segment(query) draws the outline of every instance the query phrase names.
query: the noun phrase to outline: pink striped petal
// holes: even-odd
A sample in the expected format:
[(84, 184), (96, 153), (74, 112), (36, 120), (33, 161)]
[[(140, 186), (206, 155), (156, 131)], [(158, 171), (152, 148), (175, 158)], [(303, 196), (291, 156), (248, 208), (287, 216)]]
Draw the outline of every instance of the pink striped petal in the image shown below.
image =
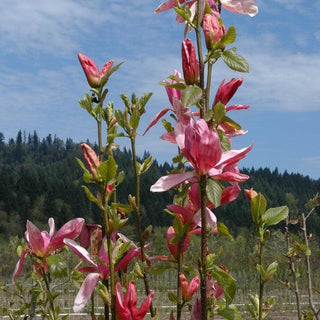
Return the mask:
[(98, 267), (96, 263), (91, 257), (87, 250), (79, 245), (74, 241), (70, 239), (64, 239), (63, 242), (77, 255), (82, 259), (90, 263), (96, 267)]
[(252, 0), (221, 0), (221, 5), (227, 10), (231, 12), (248, 15), (252, 17), (256, 15), (258, 12), (258, 8), (254, 1)]
[(23, 250), (21, 253), (20, 258), (16, 265), (13, 275), (12, 281), (13, 285), (15, 284), (15, 280), (20, 274), (22, 270), (24, 264), (25, 256), (26, 255), (28, 251), (27, 250)]
[(151, 186), (150, 191), (153, 192), (163, 192), (168, 190), (174, 187), (191, 178), (197, 174), (193, 171), (189, 171), (183, 173), (177, 174), (173, 174), (161, 177), (158, 180), (155, 184)]
[(82, 229), (84, 223), (84, 219), (82, 218), (76, 218), (69, 221), (60, 228), (56, 234), (52, 239), (50, 243), (50, 250), (53, 251), (64, 246), (63, 238), (68, 238), (74, 240), (80, 233)]
[(76, 297), (74, 302), (73, 311), (76, 313), (81, 311), (84, 307), (90, 298), (94, 290), (99, 279), (99, 273), (92, 273), (88, 274), (81, 286), (79, 291)]
[(160, 119), (163, 116), (170, 110), (173, 110), (170, 108), (166, 108), (164, 109), (163, 109), (153, 118), (144, 132), (143, 135), (145, 135), (149, 129), (153, 127)]

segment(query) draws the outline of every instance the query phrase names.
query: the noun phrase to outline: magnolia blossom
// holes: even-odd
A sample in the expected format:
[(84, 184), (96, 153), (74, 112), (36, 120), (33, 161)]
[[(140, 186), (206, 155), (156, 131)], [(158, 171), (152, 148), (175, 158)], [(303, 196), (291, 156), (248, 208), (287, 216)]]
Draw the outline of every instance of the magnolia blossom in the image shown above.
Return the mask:
[(205, 14), (203, 20), (203, 30), (207, 49), (212, 49), (214, 45), (220, 41), (225, 35), (226, 33), (226, 29), (224, 25), (222, 23), (220, 26), (220, 22), (216, 15), (212, 14)]
[(161, 177), (150, 189), (153, 192), (161, 192), (166, 191), (178, 185), (187, 180), (207, 174), (215, 179), (219, 179), (235, 183), (246, 181), (249, 177), (238, 172), (236, 165), (238, 161), (245, 157), (248, 152), (252, 149), (252, 144), (248, 147), (238, 150), (231, 150), (222, 152), (219, 136), (215, 129), (210, 130), (205, 120), (200, 119), (182, 127), (178, 122), (175, 127), (175, 131), (176, 141), (181, 151), (192, 166), (194, 170), (176, 174), (173, 174)]
[(44, 267), (47, 268), (46, 262), (45, 258), (53, 254), (58, 249), (64, 246), (63, 238), (68, 238), (73, 239), (77, 238), (81, 231), (84, 223), (84, 218), (76, 218), (68, 222), (61, 227), (55, 235), (55, 223), (53, 218), (49, 218), (48, 222), (50, 230), (49, 233), (46, 231), (40, 231), (32, 222), (28, 220), (26, 225), (27, 229), (25, 233), (25, 238), (28, 244), (28, 248), (22, 251), (20, 258), (18, 262), (14, 271), (13, 278), (13, 283), (21, 272), (23, 267), (26, 254), (31, 254), (35, 256), (43, 259)]
[(197, 291), (200, 285), (200, 280), (198, 276), (194, 277), (188, 284), (188, 282), (184, 274), (183, 273), (179, 273), (179, 279), (181, 287), (182, 297), (184, 302), (190, 301), (195, 292)]
[(254, 1), (255, 0), (220, 0), (222, 7), (229, 11), (236, 13), (248, 15), (252, 17), (256, 15), (258, 12), (258, 8)]
[[(74, 312), (78, 312), (82, 310), (90, 298), (100, 278), (102, 280), (108, 279), (110, 274), (109, 269), (109, 261), (107, 253), (102, 242), (97, 259), (84, 248), (71, 239), (64, 239), (64, 243), (76, 254), (83, 260), (89, 263), (92, 266), (84, 267), (80, 267), (78, 271), (88, 273), (84, 281), (81, 286), (79, 291), (75, 299), (73, 308)], [(120, 270), (125, 270), (132, 259), (137, 256), (141, 255), (141, 249), (132, 244), (129, 250), (121, 259), (114, 269), (115, 273)]]
[(113, 65), (113, 60), (108, 61), (103, 67), (101, 71), (101, 73), (99, 70), (93, 60), (92, 60), (88, 57), (80, 53), (79, 52), (78, 57), (79, 61), (85, 73), (88, 82), (90, 86), (94, 88), (98, 88), (99, 87), (101, 83), (101, 79), (109, 72)]
[(137, 296), (135, 288), (134, 281), (133, 280), (129, 282), (128, 288), (124, 296), (121, 286), (119, 282), (116, 283), (116, 313), (117, 319), (132, 320), (143, 320), (151, 304), (154, 293), (152, 290), (142, 303), (138, 311), (137, 308)]
[[(235, 13), (248, 15), (252, 17), (258, 13), (258, 8), (254, 1), (255, 0), (220, 0), (221, 5), (227, 10)], [(168, 10), (177, 7), (177, 0), (168, 0), (163, 3), (156, 9), (156, 13)], [(194, 8), (197, 1), (193, 0), (194, 1), (180, 0), (178, 1), (182, 4), (186, 4), (190, 9), (194, 16), (196, 12)], [(218, 12), (218, 11), (213, 0), (209, 0), (208, 2), (210, 6), (213, 11)], [(177, 18), (177, 22), (185, 22), (181, 18)], [(201, 10), (201, 14), (204, 12), (204, 6)], [(202, 2), (205, 3), (205, 1)]]
[[(177, 236), (177, 235), (172, 226), (170, 226), (167, 231), (167, 245), (173, 257), (178, 261), (180, 252), (179, 254), (180, 243), (178, 242), (172, 243), (172, 239)], [(182, 251), (182, 255), (185, 256), (185, 254), (190, 243), (190, 237), (187, 233), (183, 240)]]
[(198, 82), (199, 80), (199, 63), (197, 59), (196, 58), (196, 52), (192, 40), (191, 40), (187, 38), (182, 42), (182, 65), (185, 82), (186, 84), (191, 85)]

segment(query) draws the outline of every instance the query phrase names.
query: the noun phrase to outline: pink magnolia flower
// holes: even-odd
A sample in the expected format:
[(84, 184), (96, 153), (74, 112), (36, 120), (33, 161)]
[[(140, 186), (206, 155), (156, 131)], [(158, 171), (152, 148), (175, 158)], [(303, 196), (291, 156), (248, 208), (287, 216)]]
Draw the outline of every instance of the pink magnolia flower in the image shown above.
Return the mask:
[(201, 319), (201, 310), (202, 310), (201, 306), (201, 302), (200, 298), (196, 298), (192, 306), (191, 312), (191, 316), (190, 320), (197, 320)]
[[(221, 5), (227, 10), (234, 13), (243, 14), (248, 15), (252, 17), (258, 13), (258, 8), (254, 1), (255, 0), (220, 0)], [(167, 0), (158, 7), (155, 12), (157, 13), (171, 9), (177, 7), (177, 1), (173, 0)], [(194, 16), (196, 12), (194, 8), (197, 1), (193, 0), (179, 0), (180, 3), (183, 4), (185, 3), (190, 9)], [(214, 0), (209, 0), (208, 2), (212, 11), (218, 13)], [(178, 22), (184, 22), (184, 20), (178, 16), (177, 19)], [(201, 14), (204, 10), (204, 5), (201, 9)], [(205, 1), (202, 2), (205, 3)]]
[[(167, 231), (167, 245), (173, 257), (177, 260), (179, 259), (179, 250), (180, 244), (179, 242), (175, 243), (173, 243), (171, 242), (173, 238), (177, 236), (177, 235), (173, 227), (171, 226), (170, 226)], [(190, 243), (190, 237), (187, 233), (186, 236), (184, 238), (182, 248), (182, 255), (185, 256), (187, 249)]]
[(192, 41), (190, 39), (186, 38), (182, 43), (182, 65), (185, 82), (186, 84), (191, 85), (198, 82), (199, 80), (199, 63), (197, 59), (196, 58), (196, 53), (195, 48)]
[[(217, 103), (219, 102), (225, 105), (227, 105), (235, 93), (243, 82), (243, 78), (237, 78), (239, 79), (232, 78), (229, 82), (225, 83), (225, 80), (222, 81), (217, 91), (212, 107), (214, 109)], [(247, 131), (240, 129), (235, 128), (232, 124), (226, 121), (224, 121), (219, 124), (219, 129), (222, 130), (227, 137), (232, 137), (242, 135), (248, 132)], [(226, 107), (226, 112), (234, 110), (241, 110), (248, 109), (250, 105), (242, 105), (237, 104), (231, 105)]]
[[(90, 298), (99, 280), (100, 279), (104, 280), (109, 278), (109, 261), (108, 256), (103, 244), (102, 243), (99, 251), (98, 260), (92, 255), (84, 248), (71, 239), (64, 239), (64, 243), (76, 254), (83, 260), (89, 263), (91, 266), (78, 268), (80, 272), (88, 273), (84, 281), (81, 286), (79, 291), (75, 299), (73, 308), (74, 312), (78, 312), (82, 310)], [(141, 255), (141, 249), (132, 244), (128, 252), (124, 254), (119, 263), (115, 266), (114, 271), (125, 270), (130, 262), (133, 258)]]
[(46, 264), (45, 258), (55, 253), (55, 251), (64, 246), (63, 238), (75, 239), (80, 233), (82, 229), (84, 222), (84, 218), (76, 218), (68, 222), (61, 227), (55, 235), (55, 223), (53, 218), (49, 218), (48, 222), (50, 230), (49, 233), (46, 231), (40, 231), (32, 222), (28, 220), (26, 225), (27, 229), (25, 233), (25, 238), (28, 244), (28, 248), (22, 251), (20, 258), (18, 262), (14, 271), (13, 278), (13, 284), (16, 278), (20, 275), (23, 267), (26, 254), (30, 254), (43, 259), (45, 268)]
[(242, 182), (248, 179), (249, 177), (238, 172), (234, 169), (238, 161), (245, 157), (248, 152), (252, 149), (252, 145), (246, 148), (238, 150), (231, 150), (223, 152), (222, 151), (218, 134), (215, 129), (210, 130), (205, 120), (200, 119), (195, 122), (191, 122), (186, 126), (181, 126), (178, 121), (175, 127), (176, 142), (183, 153), (192, 166), (194, 170), (176, 174), (173, 174), (161, 177), (150, 189), (153, 192), (161, 192), (166, 191), (178, 185), (187, 180), (207, 174), (215, 179), (225, 180), (234, 183)]
[(254, 1), (255, 0), (220, 0), (222, 7), (231, 12), (235, 13), (248, 15), (252, 17), (256, 15), (258, 12), (258, 8)]
[(152, 290), (143, 302), (137, 311), (137, 296), (135, 288), (134, 281), (133, 280), (129, 282), (128, 288), (124, 296), (122, 289), (120, 283), (116, 283), (116, 313), (117, 319), (134, 320), (143, 320), (151, 304), (153, 296), (154, 296), (154, 292)]
[(101, 80), (104, 76), (106, 74), (109, 72), (113, 65), (113, 60), (108, 61), (103, 67), (101, 71), (101, 73), (99, 70), (93, 60), (92, 60), (88, 57), (80, 53), (79, 52), (78, 57), (78, 58), (82, 67), (84, 71), (88, 82), (90, 86), (94, 88), (98, 88), (100, 86)]
[(203, 30), (207, 49), (212, 49), (214, 45), (220, 41), (225, 35), (226, 33), (226, 29), (224, 25), (220, 23), (219, 19), (213, 14), (205, 14), (203, 20)]
[[(179, 0), (180, 4), (185, 4), (189, 9), (191, 13), (190, 21), (191, 19), (191, 22), (194, 18), (197, 12), (197, 1), (195, 0)], [(157, 8), (155, 12), (157, 13), (165, 11), (177, 7), (177, 1), (171, 0), (167, 0), (167, 1), (163, 3)], [(201, 21), (205, 10), (206, 2), (208, 3), (211, 9), (214, 13), (218, 15), (219, 14), (214, 0), (209, 0), (201, 2), (201, 10), (200, 19)], [(177, 16), (176, 21), (179, 23), (184, 23), (185, 21), (178, 13)]]
[(188, 282), (184, 274), (183, 273), (179, 273), (179, 279), (181, 287), (183, 301), (188, 302), (186, 301), (190, 301), (195, 292), (197, 291), (200, 285), (200, 280), (198, 276), (194, 277), (188, 284)]

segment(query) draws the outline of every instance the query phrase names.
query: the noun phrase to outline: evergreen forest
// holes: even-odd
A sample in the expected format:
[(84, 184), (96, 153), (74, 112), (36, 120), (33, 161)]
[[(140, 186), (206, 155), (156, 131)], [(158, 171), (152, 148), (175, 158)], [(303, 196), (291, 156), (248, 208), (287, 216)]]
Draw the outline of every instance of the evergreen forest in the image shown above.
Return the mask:
[[(25, 230), (27, 218), (40, 227), (47, 228), (48, 217), (54, 217), (58, 226), (75, 217), (84, 217), (89, 224), (100, 220), (97, 218), (98, 210), (87, 199), (83, 189), (82, 171), (75, 158), (83, 159), (80, 143), (76, 143), (69, 139), (63, 140), (50, 134), (46, 138), (40, 139), (36, 131), (28, 134), (19, 130), (15, 139), (11, 137), (6, 144), (4, 135), (0, 132), (0, 241), (8, 241), (11, 236), (22, 236)], [(270, 207), (288, 205), (290, 212), (290, 217), (293, 218), (303, 211), (306, 202), (320, 191), (320, 179), (315, 180), (297, 173), (279, 172), (276, 168), (272, 171), (268, 168), (242, 168), (242, 171), (250, 176), (249, 180), (241, 185), (242, 189), (252, 187), (265, 195)], [(149, 191), (150, 186), (161, 176), (172, 170), (168, 163), (159, 164), (155, 159), (152, 167), (142, 178), (142, 189), (141, 193), (144, 228), (151, 224), (155, 227), (169, 226), (172, 217), (163, 211), (172, 200), (172, 192), (154, 194)], [(250, 216), (249, 202), (241, 192), (237, 200), (215, 210), (218, 220), (226, 224), (231, 232), (236, 235), (240, 229), (253, 227)], [(114, 153), (120, 170), (125, 172), (125, 178), (118, 190), (117, 196), (120, 202), (127, 203), (128, 194), (134, 195), (133, 171), (131, 167), (131, 151), (125, 149)], [(310, 218), (309, 232), (320, 235), (320, 216), (316, 214)], [(150, 156), (146, 150), (142, 158)], [(134, 223), (133, 217), (129, 217), (130, 223)]]

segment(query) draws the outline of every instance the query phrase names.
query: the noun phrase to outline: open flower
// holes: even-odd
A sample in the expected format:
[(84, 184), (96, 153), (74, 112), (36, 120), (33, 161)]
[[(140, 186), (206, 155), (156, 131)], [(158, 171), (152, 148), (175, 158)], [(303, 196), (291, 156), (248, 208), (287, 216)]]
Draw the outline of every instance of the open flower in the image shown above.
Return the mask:
[(16, 266), (13, 276), (13, 283), (21, 272), (23, 267), (26, 254), (31, 254), (39, 258), (42, 258), (45, 265), (46, 265), (45, 258), (55, 253), (55, 251), (64, 246), (63, 238), (75, 239), (80, 233), (82, 229), (84, 222), (84, 218), (76, 218), (71, 220), (65, 224), (60, 228), (55, 235), (55, 223), (53, 218), (49, 218), (48, 223), (50, 228), (49, 233), (46, 231), (40, 231), (32, 222), (28, 220), (26, 225), (27, 229), (25, 233), (25, 238), (28, 244), (28, 248), (22, 251), (20, 258)]
[(258, 8), (254, 1), (255, 0), (220, 0), (222, 7), (231, 12), (235, 13), (248, 15), (252, 17), (256, 15), (258, 12)]
[(190, 301), (195, 292), (198, 290), (200, 284), (200, 280), (198, 276), (194, 277), (189, 283), (183, 273), (179, 273), (179, 280), (181, 285), (182, 297), (184, 302)]
[(129, 282), (128, 288), (124, 296), (122, 289), (120, 283), (116, 283), (116, 313), (117, 319), (134, 320), (143, 320), (151, 304), (154, 293), (152, 290), (143, 302), (137, 311), (137, 296), (133, 280)]
[[(101, 246), (99, 251), (98, 260), (92, 255), (84, 248), (76, 243), (75, 241), (68, 239), (64, 239), (64, 243), (76, 254), (83, 260), (89, 263), (91, 266), (81, 267), (78, 271), (88, 273), (84, 281), (81, 286), (79, 291), (75, 299), (73, 308), (74, 312), (78, 312), (82, 310), (90, 298), (99, 280), (105, 280), (109, 278), (109, 261), (108, 256), (103, 244)], [(119, 263), (115, 266), (114, 271), (125, 270), (130, 262), (134, 257), (141, 257), (141, 249), (136, 246), (133, 243), (130, 248), (122, 257)], [(127, 240), (121, 240), (124, 242)]]
[(150, 189), (153, 192), (164, 192), (178, 185), (187, 180), (207, 174), (214, 179), (223, 180), (233, 183), (246, 181), (249, 177), (236, 171), (236, 165), (238, 161), (245, 157), (248, 152), (252, 149), (252, 145), (246, 148), (238, 150), (231, 150), (223, 152), (222, 151), (218, 134), (215, 129), (210, 130), (205, 120), (200, 119), (195, 122), (190, 122), (188, 126), (182, 125), (178, 122), (175, 127), (175, 131), (176, 141), (183, 154), (192, 166), (194, 170), (176, 174), (173, 174), (161, 177)]
[(88, 57), (80, 53), (79, 52), (78, 57), (79, 61), (85, 73), (88, 82), (90, 86), (94, 88), (98, 88), (100, 86), (101, 80), (107, 72), (109, 72), (113, 65), (113, 60), (108, 61), (103, 67), (101, 71), (101, 73), (99, 70), (93, 60), (92, 60)]

